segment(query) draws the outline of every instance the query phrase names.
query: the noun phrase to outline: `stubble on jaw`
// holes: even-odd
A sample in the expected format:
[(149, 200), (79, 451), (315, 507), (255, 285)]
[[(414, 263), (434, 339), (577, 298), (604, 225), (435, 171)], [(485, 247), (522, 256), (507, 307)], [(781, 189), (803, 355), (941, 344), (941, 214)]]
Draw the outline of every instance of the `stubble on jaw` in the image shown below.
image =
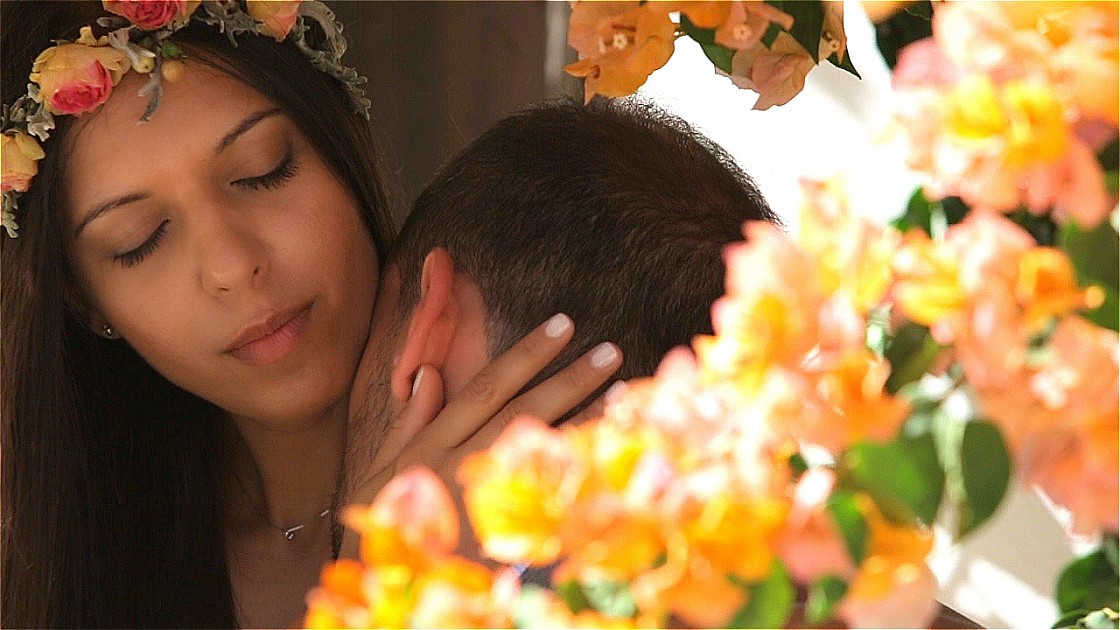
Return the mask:
[(347, 426), (346, 445), (341, 465), (340, 503), (344, 505), (365, 480), (356, 472), (362, 462), (367, 464), (373, 460), (392, 427), (394, 412), (392, 408), (390, 386), (392, 367), (393, 341), (397, 338), (402, 327), (399, 322), (394, 322), (384, 343), (371, 350), (374, 354), (370, 377), (362, 391), (353, 391), (350, 396), (359, 400), (358, 405), (350, 404), (354, 412), (349, 415)]

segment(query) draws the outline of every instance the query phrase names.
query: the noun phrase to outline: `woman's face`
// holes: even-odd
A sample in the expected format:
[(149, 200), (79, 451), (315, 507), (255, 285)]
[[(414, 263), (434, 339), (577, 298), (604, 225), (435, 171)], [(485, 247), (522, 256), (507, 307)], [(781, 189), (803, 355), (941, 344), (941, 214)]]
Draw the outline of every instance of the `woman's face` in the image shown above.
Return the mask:
[(164, 84), (164, 100), (150, 123), (138, 123), (149, 98), (136, 96), (145, 78), (129, 73), (101, 110), (79, 121), (70, 135), (66, 171), (71, 243), (76, 270), (93, 308), (158, 371), (173, 382), (233, 413), (283, 426), (343, 403), (368, 333), (378, 273), (375, 250), (359, 216), (356, 199), (297, 129), (269, 100), (244, 85), (201, 64), (189, 62), (180, 80)]

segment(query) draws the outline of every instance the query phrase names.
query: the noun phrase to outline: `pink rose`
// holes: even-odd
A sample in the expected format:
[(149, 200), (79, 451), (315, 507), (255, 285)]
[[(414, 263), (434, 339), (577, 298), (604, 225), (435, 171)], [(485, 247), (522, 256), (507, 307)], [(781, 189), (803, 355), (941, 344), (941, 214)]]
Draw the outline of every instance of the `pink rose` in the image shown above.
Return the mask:
[(247, 0), (247, 13), (259, 24), (258, 29), (261, 34), (273, 37), (278, 41), (283, 41), (293, 28), (298, 17), (302, 0)]
[(166, 26), (178, 18), (191, 15), (202, 0), (103, 0), (103, 6), (107, 11), (125, 17), (134, 24), (146, 30), (156, 30)]
[(37, 162), (44, 157), (44, 152), (35, 139), (21, 132), (16, 132), (12, 135), (4, 134), (0, 135), (0, 191), (5, 192), (13, 191), (18, 192), (24, 192), (28, 190), (30, 182), (37, 173)]
[(80, 114), (93, 111), (107, 99), (122, 76), (130, 67), (129, 59), (121, 52), (109, 47), (72, 43), (56, 45), (42, 52), (34, 63), (30, 79), (40, 87), (39, 100), (54, 114)]

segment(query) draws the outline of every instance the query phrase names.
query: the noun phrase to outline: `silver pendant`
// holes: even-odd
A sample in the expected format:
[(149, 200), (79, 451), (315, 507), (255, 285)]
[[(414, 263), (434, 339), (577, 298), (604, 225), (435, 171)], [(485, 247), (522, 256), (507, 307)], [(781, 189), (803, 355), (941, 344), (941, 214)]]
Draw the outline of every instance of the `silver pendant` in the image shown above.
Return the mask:
[(290, 541), (294, 539), (296, 531), (297, 532), (305, 527), (304, 523), (299, 525), (293, 526), (282, 530), (285, 538)]

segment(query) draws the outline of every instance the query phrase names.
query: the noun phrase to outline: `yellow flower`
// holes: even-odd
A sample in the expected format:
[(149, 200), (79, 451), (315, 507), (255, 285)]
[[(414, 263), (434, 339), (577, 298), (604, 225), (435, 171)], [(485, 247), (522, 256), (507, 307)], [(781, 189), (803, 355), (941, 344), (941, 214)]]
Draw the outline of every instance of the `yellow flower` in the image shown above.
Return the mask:
[(802, 180), (803, 202), (801, 207), (798, 245), (814, 258), (822, 290), (827, 293), (840, 291), (850, 298), (857, 310), (862, 314), (881, 303), (892, 279), (890, 262), (901, 239), (897, 231), (877, 225), (852, 213), (842, 180), (837, 178), (826, 182)]
[[(67, 43), (54, 46), (43, 51), (34, 62), (30, 79), (40, 87), (38, 99), (53, 114), (80, 114), (92, 111), (102, 104), (110, 95), (113, 88), (131, 67), (128, 57), (121, 52), (105, 45), (88, 45), (84, 43)], [(88, 27), (83, 27), (83, 37), (80, 41), (93, 40)]]
[(294, 26), (299, 15), (300, 6), (303, 0), (247, 0), (246, 9), (250, 17), (259, 23), (259, 31), (264, 35), (272, 37), (277, 41), (283, 41), (288, 35)]
[(450, 557), (430, 568), (418, 581), (414, 587), (418, 594), (409, 618), (409, 627), (418, 628), (512, 628), (512, 614), (515, 608), (518, 589), (517, 575), (511, 570), (505, 570), (496, 577), (483, 565), (457, 557)]
[(399, 566), (414, 571), (421, 571), (435, 559), (449, 554), (455, 549), (459, 539), (459, 522), (453, 500), (438, 476), (429, 469), (417, 465), (394, 478), (381, 490), (370, 507), (349, 507), (343, 515), (345, 523), (361, 534), (360, 552), (363, 560), (371, 566)]
[(1024, 81), (1011, 81), (997, 87), (990, 78), (982, 75), (970, 75), (946, 93), (946, 127), (950, 137), (967, 146), (998, 151), (1009, 169), (1022, 169), (1032, 165), (1054, 162), (1066, 152), (1070, 139), (1070, 132), (1063, 108), (1052, 88), (1041, 83)]
[(1061, 316), (1077, 309), (1098, 307), (1103, 299), (1103, 292), (1098, 286), (1083, 290), (1078, 285), (1074, 269), (1068, 257), (1059, 249), (1048, 247), (1039, 247), (1026, 252), (1019, 261), (1019, 273), (1015, 288), (1016, 297), (1024, 310), (1025, 323), (1029, 330), (1037, 331), (1053, 317)]
[(486, 555), (501, 562), (514, 563), (549, 564), (558, 558), (562, 549), (561, 530), (583, 478), (583, 467), (570, 443), (559, 433), (533, 417), (519, 417), (510, 424), (490, 449), (469, 456), (459, 468), (458, 475), (464, 489), (464, 499), (471, 523)]
[(870, 531), (867, 555), (859, 567), (838, 610), (850, 627), (926, 627), (937, 611), (936, 595), (938, 585), (925, 561), (933, 546), (933, 535), (926, 530), (890, 523), (885, 519), (871, 500), (863, 496), (859, 506)]
[(45, 155), (39, 143), (32, 137), (21, 132), (17, 131), (11, 134), (7, 133), (0, 135), (0, 191), (24, 192), (28, 190), (30, 182), (38, 172), (37, 162)]
[(596, 94), (613, 97), (628, 95), (637, 90), (652, 72), (664, 66), (673, 53), (676, 27), (665, 11), (655, 6), (659, 2), (641, 5), (636, 1), (589, 1), (576, 2), (569, 24), (568, 44), (579, 53), (579, 61), (564, 67), (568, 73), (585, 79), (585, 98), (589, 101)]
[(919, 230), (913, 230), (905, 235), (894, 261), (896, 280), (894, 295), (897, 305), (910, 320), (926, 325), (932, 325), (943, 320), (961, 316), (968, 305), (967, 295), (961, 284), (959, 262), (954, 252), (943, 243), (933, 241), (924, 233)]

